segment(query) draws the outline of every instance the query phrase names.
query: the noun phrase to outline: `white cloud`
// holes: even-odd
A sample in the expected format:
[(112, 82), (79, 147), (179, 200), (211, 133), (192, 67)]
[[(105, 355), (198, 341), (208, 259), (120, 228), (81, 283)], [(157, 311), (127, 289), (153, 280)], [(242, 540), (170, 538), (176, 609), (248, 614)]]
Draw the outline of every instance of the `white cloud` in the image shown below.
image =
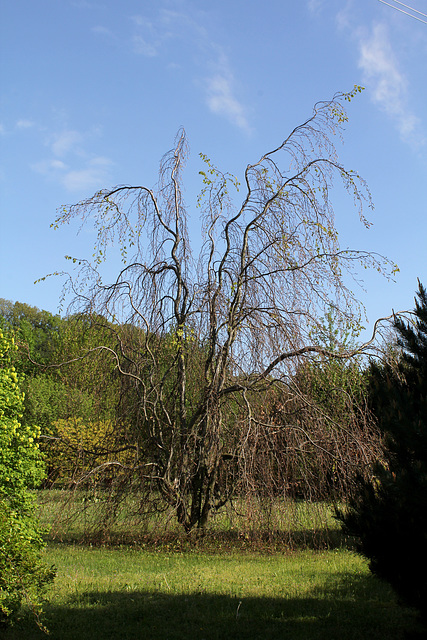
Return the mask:
[(106, 182), (108, 182), (110, 174), (111, 160), (102, 156), (98, 156), (86, 161), (83, 168), (71, 168), (61, 160), (57, 159), (47, 159), (31, 165), (31, 169), (49, 179), (61, 183), (68, 191), (75, 192), (82, 191), (104, 187)]
[(90, 132), (85, 134), (73, 129), (64, 128), (60, 131), (50, 135), (46, 143), (50, 151), (50, 157), (42, 160), (31, 165), (31, 169), (49, 180), (60, 184), (68, 190), (73, 192), (89, 190), (103, 187), (110, 178), (110, 168), (113, 163), (110, 159), (103, 156), (88, 153), (86, 148), (88, 140), (94, 135), (99, 135), (99, 131), (95, 128)]
[(325, 3), (325, 0), (308, 0), (307, 5), (307, 6), (309, 10), (312, 14), (317, 14), (322, 10)]
[(168, 35), (165, 31), (161, 20), (156, 24), (141, 15), (135, 15), (131, 19), (135, 26), (137, 32), (132, 36), (132, 44), (134, 53), (148, 57), (153, 57), (157, 56), (161, 45)]
[(63, 162), (61, 160), (55, 159), (50, 161), (50, 166), (54, 169), (58, 169), (63, 170), (67, 168), (67, 165)]
[[(403, 141), (417, 147), (425, 143), (425, 134), (420, 132), (421, 122), (412, 109), (410, 102), (410, 96), (411, 88), (392, 43), (386, 23), (382, 21), (372, 24), (369, 28), (358, 26), (366, 22), (366, 13), (360, 3), (355, 0), (335, 0), (335, 19), (336, 29), (348, 40), (355, 44), (358, 68), (363, 72), (362, 82), (367, 88), (372, 100), (380, 110), (387, 114), (400, 134)], [(307, 5), (313, 13), (320, 11), (325, 4), (325, 0), (307, 0)], [(392, 11), (387, 15), (393, 15)]]
[(108, 28), (104, 26), (100, 25), (96, 25), (91, 29), (94, 33), (105, 36), (114, 38), (115, 37), (112, 31)]
[(16, 128), (21, 129), (26, 129), (31, 128), (34, 126), (34, 122), (30, 120), (25, 119), (21, 119), (16, 122)]
[(131, 19), (133, 23), (139, 27), (146, 28), (153, 32), (154, 28), (153, 22), (144, 16), (140, 15), (133, 15)]
[(53, 140), (50, 145), (52, 151), (55, 156), (63, 157), (71, 151), (76, 151), (76, 149), (83, 139), (83, 136), (78, 131), (72, 130), (65, 130), (53, 136)]
[(55, 159), (47, 159), (30, 165), (31, 169), (36, 172), (42, 175), (52, 177), (59, 171), (63, 171), (67, 169), (67, 165), (63, 162), (59, 160)]
[(155, 57), (158, 52), (156, 45), (148, 42), (140, 35), (135, 35), (132, 40), (133, 44), (133, 49), (136, 54), (140, 54), (149, 57)]
[(407, 104), (407, 83), (405, 77), (400, 69), (388, 36), (387, 28), (382, 24), (376, 24), (370, 33), (363, 31), (358, 32), (359, 57), (358, 66), (363, 70), (365, 84), (371, 89), (374, 102), (395, 121), (402, 138), (409, 140), (414, 133), (420, 120), (413, 114)]
[[(236, 95), (235, 81), (230, 64), (221, 47), (210, 38), (208, 24), (206, 27), (206, 14), (201, 10), (190, 13), (162, 8), (155, 16), (150, 18), (140, 15), (136, 15), (131, 17), (135, 30), (132, 41), (134, 52), (152, 58), (160, 54), (162, 49), (167, 53), (165, 45), (168, 41), (181, 40), (185, 42), (186, 49), (189, 45), (194, 51), (193, 59), (197, 61), (194, 72), (196, 84), (201, 87), (204, 93), (205, 102), (211, 112), (225, 118), (234, 125), (246, 132), (250, 132), (247, 111)], [(176, 58), (177, 47), (172, 47), (168, 62), (166, 64), (167, 68), (175, 69), (184, 67), (182, 60)], [(203, 78), (200, 78), (200, 67), (203, 67)], [(185, 68), (188, 69), (188, 61), (185, 61)], [(206, 75), (205, 68), (211, 69)]]
[(242, 105), (233, 94), (233, 78), (229, 72), (217, 73), (206, 80), (206, 101), (209, 108), (212, 112), (218, 115), (225, 116), (231, 122), (247, 132), (251, 131), (250, 130), (244, 107)]
[(352, 23), (354, 19), (354, 7), (353, 0), (348, 0), (345, 4), (341, 6), (340, 10), (337, 13), (335, 19), (338, 30), (342, 31), (348, 28), (352, 29)]
[(108, 158), (102, 157), (97, 157), (90, 160), (85, 168), (66, 172), (61, 181), (67, 190), (72, 191), (83, 191), (91, 189), (104, 188), (109, 176), (109, 169), (112, 163)]
[(13, 134), (14, 130), (14, 129), (23, 130), (31, 128), (35, 126), (36, 126), (34, 122), (26, 119), (20, 119), (15, 123), (14, 127), (12, 126), (8, 128), (8, 131), (0, 122), (0, 135)]

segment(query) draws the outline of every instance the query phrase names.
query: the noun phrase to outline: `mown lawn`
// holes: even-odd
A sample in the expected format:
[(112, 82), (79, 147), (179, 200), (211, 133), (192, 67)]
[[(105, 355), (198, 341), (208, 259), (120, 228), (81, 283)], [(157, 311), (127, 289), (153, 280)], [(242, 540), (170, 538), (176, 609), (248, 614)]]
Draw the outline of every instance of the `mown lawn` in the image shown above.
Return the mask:
[[(58, 567), (57, 578), (48, 595), (44, 619), (53, 640), (216, 640), (233, 639), (270, 640), (350, 639), (365, 640), (374, 639), (395, 640), (410, 637), (418, 630), (415, 613), (399, 606), (389, 588), (370, 575), (365, 561), (350, 551), (343, 549), (317, 551), (309, 550), (275, 553), (228, 550), (215, 553), (197, 549), (182, 552), (124, 547), (112, 549), (60, 544), (51, 544), (47, 551), (47, 559)], [(4, 636), (5, 640), (37, 640), (46, 637), (36, 626), (28, 611)]]

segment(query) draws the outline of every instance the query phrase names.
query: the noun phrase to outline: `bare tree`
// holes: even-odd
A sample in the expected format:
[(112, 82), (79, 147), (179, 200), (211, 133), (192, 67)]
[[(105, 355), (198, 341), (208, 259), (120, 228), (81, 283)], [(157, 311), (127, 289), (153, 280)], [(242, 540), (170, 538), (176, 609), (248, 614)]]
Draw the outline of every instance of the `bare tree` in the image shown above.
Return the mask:
[[(358, 317), (359, 306), (345, 283), (345, 275), (361, 265), (386, 270), (393, 266), (378, 255), (340, 248), (330, 197), (334, 176), (340, 178), (355, 203), (361, 222), (368, 226), (361, 205), (370, 205), (370, 195), (360, 175), (340, 165), (333, 140), (347, 119), (343, 103), (361, 89), (357, 87), (350, 94), (338, 94), (330, 101), (316, 104), (312, 116), (293, 130), (280, 145), (246, 167), (242, 186), (233, 176), (221, 173), (204, 155), (203, 187), (198, 201), (203, 229), (203, 246), (196, 262), (191, 254), (187, 212), (181, 189), (181, 176), (188, 150), (184, 129), (178, 132), (173, 149), (163, 157), (157, 189), (140, 186), (121, 186), (97, 192), (92, 198), (61, 209), (54, 226), (82, 217), (83, 224), (94, 224), (98, 234), (92, 262), (71, 258), (79, 267), (77, 279), (70, 278), (67, 285), (74, 296), (73, 309), (104, 317), (116, 333), (117, 349), (107, 347), (128, 384), (128, 400), (132, 396), (132, 428), (138, 430), (135, 458), (129, 469), (132, 478), (155, 484), (165, 503), (173, 507), (183, 528), (204, 527), (211, 512), (226, 502), (234, 486), (224, 478), (260, 421), (255, 405), (268, 388), (293, 394), (292, 378), (300, 361), (327, 350), (311, 342), (310, 335), (319, 318), (331, 308), (348, 319)], [(123, 262), (115, 281), (104, 284), (99, 270), (114, 246), (119, 246)]]

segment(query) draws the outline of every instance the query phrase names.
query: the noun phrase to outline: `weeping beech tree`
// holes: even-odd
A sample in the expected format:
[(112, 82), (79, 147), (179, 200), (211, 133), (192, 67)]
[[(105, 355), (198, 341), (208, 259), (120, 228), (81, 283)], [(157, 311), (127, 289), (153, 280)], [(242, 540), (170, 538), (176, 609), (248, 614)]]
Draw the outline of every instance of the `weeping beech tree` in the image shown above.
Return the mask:
[[(161, 159), (158, 187), (122, 186), (100, 191), (80, 203), (61, 208), (53, 227), (81, 217), (83, 224), (94, 225), (98, 236), (91, 261), (68, 257), (77, 267), (64, 286), (73, 294), (72, 310), (92, 315), (98, 323), (101, 317), (115, 334), (116, 348), (104, 345), (124, 380), (123, 409), (128, 421), (126, 438), (132, 440), (133, 459), (124, 463), (112, 458), (92, 470), (98, 474), (114, 465), (121, 485), (155, 487), (155, 500), (172, 507), (186, 531), (206, 525), (210, 513), (225, 503), (233, 491), (236, 465), (245, 464), (240, 454), (248, 455), (247, 445), (256, 430), (274, 428), (274, 412), (264, 422), (259, 400), (271, 389), (287, 398), (294, 394), (293, 379), (298, 365), (315, 354), (338, 357), (309, 338), (320, 317), (329, 309), (348, 319), (358, 318), (359, 307), (343, 278), (361, 264), (386, 272), (392, 265), (378, 255), (340, 248), (330, 197), (334, 176), (339, 178), (354, 201), (362, 224), (368, 225), (361, 208), (370, 204), (370, 194), (360, 176), (339, 163), (333, 139), (347, 119), (344, 105), (360, 88), (348, 94), (338, 94), (330, 101), (316, 104), (312, 115), (275, 148), (247, 167), (241, 185), (231, 174), (221, 172), (203, 154), (202, 189), (198, 199), (203, 241), (197, 260), (191, 253), (189, 215), (182, 194), (182, 172), (188, 152), (185, 130), (179, 129), (173, 149)], [(101, 265), (109, 258), (113, 246), (120, 248), (122, 262), (115, 280), (103, 282)]]

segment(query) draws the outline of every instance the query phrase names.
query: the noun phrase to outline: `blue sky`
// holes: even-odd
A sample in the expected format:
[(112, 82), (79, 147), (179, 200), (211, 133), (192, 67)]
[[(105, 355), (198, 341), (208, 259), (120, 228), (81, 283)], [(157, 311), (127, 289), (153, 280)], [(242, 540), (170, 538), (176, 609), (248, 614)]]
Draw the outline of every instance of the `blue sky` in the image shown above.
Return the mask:
[[(395, 284), (365, 270), (362, 274), (365, 289), (355, 289), (367, 309), (369, 324), (394, 310), (412, 308), (417, 277), (427, 284), (427, 209), (425, 193), (427, 178), (427, 25), (375, 0), (264, 0), (218, 0), (208, 3), (190, 0), (16, 0), (2, 3), (0, 32), (2, 88), (0, 103), (0, 187), (1, 191), (0, 296), (57, 312), (62, 281), (56, 278), (34, 285), (35, 280), (48, 273), (68, 267), (63, 255), (90, 256), (93, 237), (71, 225), (54, 232), (50, 227), (59, 206), (90, 196), (96, 189), (126, 183), (154, 185), (161, 156), (171, 147), (177, 129), (184, 125), (192, 153), (185, 172), (186, 198), (197, 243), (198, 225), (195, 201), (200, 185), (198, 152), (206, 153), (218, 167), (241, 177), (245, 166), (281, 142), (293, 127), (309, 117), (314, 103), (359, 84), (367, 89), (349, 105), (349, 119), (339, 157), (347, 167), (358, 170), (369, 184), (376, 209), (368, 214), (373, 225), (368, 231), (359, 223), (351, 202), (337, 189), (333, 196), (342, 246), (376, 251), (394, 260), (400, 268)], [(427, 0), (407, 0), (413, 8), (427, 15)], [(391, 0), (395, 8), (407, 9)]]

